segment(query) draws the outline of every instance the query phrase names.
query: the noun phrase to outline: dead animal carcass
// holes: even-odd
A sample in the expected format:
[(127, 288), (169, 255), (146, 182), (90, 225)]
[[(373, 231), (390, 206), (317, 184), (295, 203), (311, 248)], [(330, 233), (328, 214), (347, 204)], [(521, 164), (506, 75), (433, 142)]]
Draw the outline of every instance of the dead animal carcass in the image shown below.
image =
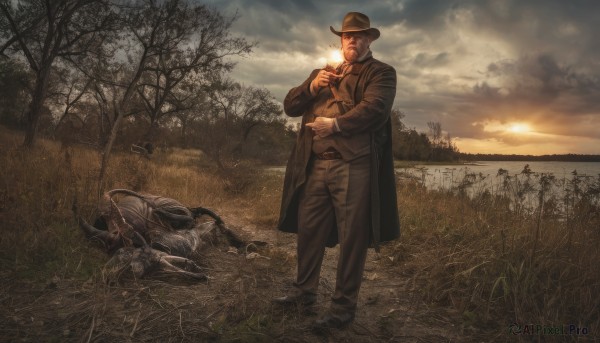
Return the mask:
[[(189, 208), (170, 198), (139, 193), (123, 189), (115, 189), (105, 193), (98, 208), (99, 214), (93, 226), (78, 215), (76, 205), (74, 209), (79, 225), (88, 239), (100, 241), (113, 256), (105, 266), (109, 274), (120, 274), (125, 271), (131, 271), (136, 278), (149, 274), (181, 276), (201, 280), (206, 279), (199, 266), (188, 258), (206, 244), (217, 244), (224, 242), (237, 248), (243, 247), (245, 243), (237, 234), (225, 226), (221, 218), (213, 212), (201, 207)], [(203, 215), (213, 217), (214, 221), (200, 222), (195, 219)], [(115, 200), (118, 194), (120, 199)]]

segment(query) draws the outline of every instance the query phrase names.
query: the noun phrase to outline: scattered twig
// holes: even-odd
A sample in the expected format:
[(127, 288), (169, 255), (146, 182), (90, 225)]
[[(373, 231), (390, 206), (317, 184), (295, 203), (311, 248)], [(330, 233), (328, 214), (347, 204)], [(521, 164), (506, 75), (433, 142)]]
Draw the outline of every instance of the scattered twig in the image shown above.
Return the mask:
[(185, 337), (185, 334), (182, 327), (182, 313), (183, 312), (179, 311), (179, 327), (183, 337)]
[(94, 311), (94, 314), (92, 318), (92, 322), (89, 330), (89, 334), (88, 336), (87, 343), (89, 343), (91, 340), (94, 329), (95, 323), (95, 318), (96, 314)]
[(129, 336), (132, 337), (133, 337), (134, 334), (137, 328), (137, 327), (139, 320), (139, 319), (141, 312), (138, 311), (138, 314), (137, 314), (135, 322), (132, 330)]

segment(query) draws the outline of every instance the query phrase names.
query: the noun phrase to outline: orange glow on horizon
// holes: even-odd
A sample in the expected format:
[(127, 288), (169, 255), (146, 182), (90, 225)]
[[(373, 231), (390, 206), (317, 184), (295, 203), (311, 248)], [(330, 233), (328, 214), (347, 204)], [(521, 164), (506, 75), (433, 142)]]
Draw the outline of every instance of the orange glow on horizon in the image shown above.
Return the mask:
[[(522, 134), (517, 134), (497, 132), (496, 136), (491, 135), (487, 138), (476, 138), (454, 137), (454, 141), (459, 150), (464, 153), (499, 154), (509, 155), (513, 154), (524, 155), (579, 154), (598, 154), (598, 146), (600, 146), (600, 139), (591, 137), (575, 137), (529, 131), (528, 133)], [(511, 136), (519, 139), (516, 141), (510, 139)]]
[(474, 126), (478, 124), (483, 126), (483, 131), (491, 133), (502, 134), (502, 133), (509, 134), (531, 134), (535, 133), (529, 124), (524, 122), (513, 122), (503, 123), (498, 121), (492, 120), (494, 121), (488, 121), (481, 123), (473, 123)]

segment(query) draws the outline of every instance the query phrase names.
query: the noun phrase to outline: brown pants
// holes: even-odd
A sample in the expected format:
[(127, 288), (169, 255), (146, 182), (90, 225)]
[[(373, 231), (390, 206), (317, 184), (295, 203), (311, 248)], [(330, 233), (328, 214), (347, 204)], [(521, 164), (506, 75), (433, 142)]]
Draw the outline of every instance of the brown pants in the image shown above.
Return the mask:
[(310, 168), (306, 185), (300, 197), (298, 241), (297, 245), (298, 263), (296, 286), (302, 293), (316, 294), (319, 283), (320, 270), (324, 255), (326, 242), (331, 230), (337, 225), (340, 249), (337, 267), (336, 286), (332, 299), (332, 310), (355, 312), (369, 243), (370, 213), (370, 172), (369, 155), (350, 162), (339, 160), (314, 160)]

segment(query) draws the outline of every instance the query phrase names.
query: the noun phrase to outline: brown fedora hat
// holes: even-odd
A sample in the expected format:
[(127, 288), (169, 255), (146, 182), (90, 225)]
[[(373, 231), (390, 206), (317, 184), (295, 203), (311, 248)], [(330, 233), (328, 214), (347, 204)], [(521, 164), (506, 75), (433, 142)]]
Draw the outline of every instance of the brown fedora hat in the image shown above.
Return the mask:
[(380, 31), (376, 28), (371, 28), (369, 18), (364, 14), (357, 12), (350, 12), (345, 15), (343, 20), (342, 29), (339, 31), (335, 30), (331, 25), (330, 29), (335, 35), (341, 36), (345, 32), (367, 32), (375, 41), (380, 35)]

